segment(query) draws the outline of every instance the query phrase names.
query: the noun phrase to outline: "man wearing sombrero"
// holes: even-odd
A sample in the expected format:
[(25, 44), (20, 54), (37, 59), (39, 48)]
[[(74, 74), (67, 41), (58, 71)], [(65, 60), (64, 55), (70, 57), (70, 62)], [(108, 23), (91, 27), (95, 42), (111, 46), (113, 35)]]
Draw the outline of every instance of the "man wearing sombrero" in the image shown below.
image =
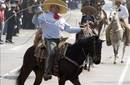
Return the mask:
[[(130, 45), (130, 28), (128, 24), (128, 19), (129, 15), (128, 10), (125, 5), (124, 7), (122, 4), (122, 0), (115, 0), (116, 9), (118, 10), (118, 13), (121, 25), (125, 30), (124, 37), (125, 35), (126, 41), (125, 45), (128, 46)], [(108, 28), (106, 30), (106, 39), (108, 47), (110, 44), (111, 46), (110, 39), (110, 35), (109, 37), (110, 33), (109, 35), (111, 28), (109, 25)]]
[(51, 69), (52, 69), (55, 58), (55, 52), (54, 48), (58, 45), (59, 42), (61, 37), (61, 33), (62, 31), (66, 31), (70, 33), (76, 33), (81, 31), (81, 28), (79, 27), (73, 27), (68, 24), (64, 19), (64, 18), (59, 15), (59, 13), (62, 14), (66, 13), (68, 9), (68, 8), (67, 4), (60, 0), (47, 0), (43, 5), (44, 10), (47, 11), (47, 12), (39, 16), (38, 18), (40, 26), (41, 29), (43, 33), (42, 35), (46, 43), (47, 48), (48, 52), (48, 57), (46, 58), (45, 67), (44, 80), (46, 80), (51, 79), (52, 75), (51, 77)]

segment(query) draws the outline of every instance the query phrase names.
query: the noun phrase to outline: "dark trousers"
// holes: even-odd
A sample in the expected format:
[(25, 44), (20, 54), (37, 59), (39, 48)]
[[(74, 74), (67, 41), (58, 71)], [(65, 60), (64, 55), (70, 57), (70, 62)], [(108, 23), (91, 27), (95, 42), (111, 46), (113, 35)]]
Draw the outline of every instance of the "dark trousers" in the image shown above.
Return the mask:
[(13, 34), (14, 30), (14, 26), (11, 26), (11, 25), (7, 27), (7, 31), (6, 40), (12, 41)]
[(58, 39), (45, 39), (46, 44), (48, 53), (48, 55), (46, 59), (45, 66), (45, 73), (47, 74), (51, 74), (49, 75), (53, 74), (51, 72), (52, 69), (56, 58), (55, 53), (56, 50), (55, 49), (58, 45), (60, 40)]

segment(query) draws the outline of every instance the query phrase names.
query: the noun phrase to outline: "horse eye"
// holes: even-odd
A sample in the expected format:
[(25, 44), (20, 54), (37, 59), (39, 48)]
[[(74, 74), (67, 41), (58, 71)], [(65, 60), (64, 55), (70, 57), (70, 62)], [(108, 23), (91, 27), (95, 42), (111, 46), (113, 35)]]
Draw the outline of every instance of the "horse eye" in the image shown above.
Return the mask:
[(118, 9), (119, 13), (121, 10), (122, 9)]

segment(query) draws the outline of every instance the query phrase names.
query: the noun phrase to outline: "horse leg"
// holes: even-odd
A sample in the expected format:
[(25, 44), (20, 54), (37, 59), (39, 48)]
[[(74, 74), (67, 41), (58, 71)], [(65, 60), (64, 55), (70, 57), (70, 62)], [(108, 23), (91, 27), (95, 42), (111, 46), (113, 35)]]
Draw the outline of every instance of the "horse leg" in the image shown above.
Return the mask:
[(16, 82), (17, 84), (18, 85), (24, 85), (25, 81), (31, 72), (33, 70), (31, 68), (24, 65), (25, 66), (22, 66), (21, 70), (20, 68), (20, 73), (18, 77)]
[(58, 82), (59, 84), (60, 85), (65, 85), (65, 81), (67, 81), (63, 78), (59, 78)]
[(92, 64), (92, 61), (90, 56), (88, 56), (88, 61), (87, 59), (88, 64), (87, 68), (88, 67), (87, 69), (89, 72)]
[(81, 85), (81, 84), (78, 78), (72, 80), (69, 80), (75, 85)]
[(117, 62), (116, 63), (117, 55), (117, 50), (113, 45), (114, 53), (114, 62), (112, 63), (116, 64)]
[(42, 81), (42, 79), (44, 71), (43, 70), (45, 69), (41, 68), (34, 68), (34, 72), (36, 76), (35, 80), (34, 85), (40, 85), (40, 84)]
[(125, 47), (126, 49), (125, 43), (124, 43), (122, 56), (121, 61), (121, 63), (124, 63), (123, 59), (124, 57), (125, 51)]
[(88, 59), (86, 57), (85, 61), (84, 65), (85, 63), (84, 67), (84, 70), (87, 70), (88, 68)]
[(93, 63), (91, 56), (87, 56), (87, 58), (85, 60), (85, 64), (84, 69), (90, 71), (91, 66)]
[(90, 71), (90, 68), (93, 67), (94, 67), (93, 60), (91, 56), (89, 56), (89, 64), (88, 71)]
[(114, 64), (116, 64), (116, 60), (118, 57), (118, 53), (120, 45), (120, 42), (118, 42), (114, 47), (113, 45), (114, 51), (115, 60), (114, 58)]

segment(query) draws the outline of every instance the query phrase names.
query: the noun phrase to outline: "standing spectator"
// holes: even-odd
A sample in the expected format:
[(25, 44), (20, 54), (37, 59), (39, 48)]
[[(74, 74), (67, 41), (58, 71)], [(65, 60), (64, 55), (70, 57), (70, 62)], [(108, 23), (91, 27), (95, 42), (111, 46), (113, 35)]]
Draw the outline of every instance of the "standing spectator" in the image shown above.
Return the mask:
[(20, 0), (15, 0), (16, 8), (16, 10), (15, 10), (17, 14), (16, 21), (17, 19), (17, 27), (15, 31), (14, 36), (18, 36), (16, 35), (18, 34), (20, 29), (22, 26), (22, 17), (21, 4)]
[(3, 42), (2, 38), (1, 40), (2, 36), (4, 27), (4, 22), (5, 16), (4, 15), (5, 9), (6, 7), (4, 3), (1, 3), (0, 6), (0, 44), (4, 43)]
[(22, 19), (21, 21), (22, 17), (22, 12), (20, 12), (20, 8), (18, 4), (16, 6), (16, 11), (15, 9), (16, 14), (16, 18), (17, 24), (16, 22), (17, 27), (14, 31), (14, 34), (12, 35), (17, 36), (17, 34), (18, 34), (21, 27), (21, 23)]
[(35, 28), (38, 28), (39, 27), (38, 16), (43, 13), (43, 11), (41, 7), (42, 6), (39, 6), (35, 8), (35, 13), (32, 19), (32, 23), (34, 24)]
[(15, 7), (16, 9), (16, 4), (11, 4), (11, 11), (10, 9), (7, 13), (7, 20), (8, 18), (7, 25), (8, 25), (7, 29), (6, 42), (9, 43), (13, 43), (12, 39), (14, 30), (15, 30), (16, 27), (17, 29), (16, 23), (17, 25), (16, 14), (15, 9), (16, 11)]

